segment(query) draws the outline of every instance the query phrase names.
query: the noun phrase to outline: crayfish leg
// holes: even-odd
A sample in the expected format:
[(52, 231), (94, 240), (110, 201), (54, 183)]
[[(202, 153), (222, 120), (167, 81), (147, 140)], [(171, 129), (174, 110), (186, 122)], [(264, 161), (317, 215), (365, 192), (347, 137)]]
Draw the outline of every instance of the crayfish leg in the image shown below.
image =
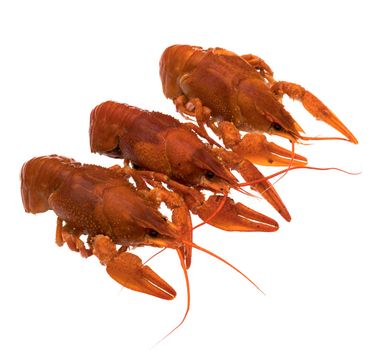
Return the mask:
[(58, 217), (57, 218), (56, 230), (55, 241), (58, 246), (62, 246), (64, 243), (64, 241), (62, 235), (63, 220)]
[(185, 95), (181, 95), (173, 100), (174, 105), (175, 104), (177, 112), (179, 112), (182, 117), (186, 120), (192, 120), (191, 116), (192, 117), (195, 117), (195, 114), (193, 110), (190, 110), (186, 108), (186, 104), (188, 100), (186, 96)]
[(263, 77), (264, 78), (271, 84), (275, 82), (274, 78), (273, 77), (273, 72), (269, 65), (261, 58), (255, 55), (251, 54), (246, 54), (239, 56), (243, 59), (257, 70), (258, 70)]
[(84, 242), (79, 238), (81, 234), (78, 230), (72, 228), (67, 225), (63, 226), (62, 223), (63, 223), (62, 219), (58, 218), (57, 217), (56, 239), (56, 243), (61, 247), (65, 242), (69, 249), (76, 252), (79, 252), (82, 257), (86, 258), (92, 255), (91, 249), (86, 248)]
[[(326, 123), (335, 129), (346, 137), (348, 141), (357, 144), (358, 142), (355, 136), (351, 132), (339, 119), (326, 105), (310, 92), (306, 90), (301, 86), (297, 84), (283, 81), (279, 81), (271, 87), (272, 92), (277, 96), (285, 94), (293, 99), (301, 102), (306, 110), (317, 119)], [(319, 139), (321, 138), (309, 137), (303, 137), (303, 139)], [(322, 138), (325, 139), (338, 139), (336, 138)]]
[(205, 128), (205, 124), (209, 122), (211, 115), (211, 111), (208, 107), (204, 106), (199, 98), (192, 98), (188, 100), (184, 94), (173, 100), (177, 110), (186, 120), (191, 119), (186, 116), (195, 117), (197, 122), (198, 126), (191, 125), (192, 130), (196, 132), (200, 136), (207, 140), (211, 144), (215, 145), (220, 146), (217, 142), (212, 139)]
[(252, 182), (251, 187), (256, 191), (270, 204), (276, 209), (285, 220), (290, 221), (291, 217), (285, 205), (273, 186), (268, 180), (255, 166), (252, 162), (234, 152), (221, 149), (214, 149), (214, 152), (231, 168), (237, 170), (246, 182)]
[[(193, 233), (191, 217), (190, 214), (189, 209), (182, 196), (177, 193), (169, 191), (163, 188), (155, 188), (148, 194), (153, 197), (159, 202), (164, 202), (168, 208), (172, 210), (172, 222), (180, 228), (181, 235), (184, 240), (192, 242)], [(191, 266), (192, 246), (183, 245), (180, 249), (182, 254), (185, 258), (185, 262), (187, 270)]]
[(244, 159), (239, 165), (238, 171), (247, 182), (258, 180), (256, 184), (250, 186), (255, 190), (269, 203), (273, 206), (286, 221), (291, 221), (291, 217), (285, 205), (275, 189), (272, 184), (266, 178), (251, 162), (246, 159)]

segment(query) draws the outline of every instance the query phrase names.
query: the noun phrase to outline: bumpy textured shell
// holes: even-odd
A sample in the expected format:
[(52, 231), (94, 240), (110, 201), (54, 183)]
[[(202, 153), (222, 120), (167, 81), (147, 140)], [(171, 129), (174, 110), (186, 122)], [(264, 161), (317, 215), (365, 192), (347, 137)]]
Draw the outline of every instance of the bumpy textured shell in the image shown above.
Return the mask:
[(103, 167), (92, 165), (82, 165), (69, 158), (53, 155), (34, 158), (24, 164), (21, 173), (21, 190), (24, 207), (27, 212), (38, 213), (52, 209), (58, 217), (65, 221), (72, 227), (85, 232), (90, 235), (103, 234), (109, 236), (116, 244), (130, 244), (135, 245), (145, 243), (145, 235), (151, 230), (170, 235), (175, 235), (161, 214), (137, 193), (125, 177)]

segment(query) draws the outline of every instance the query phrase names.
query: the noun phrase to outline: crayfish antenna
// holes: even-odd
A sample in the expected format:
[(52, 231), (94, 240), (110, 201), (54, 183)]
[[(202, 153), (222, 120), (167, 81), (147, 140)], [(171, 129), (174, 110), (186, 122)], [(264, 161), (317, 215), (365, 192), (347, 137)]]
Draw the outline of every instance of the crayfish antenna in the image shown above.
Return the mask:
[(307, 136), (299, 135), (299, 138), (303, 140), (320, 140), (318, 141), (325, 140), (335, 140), (346, 141), (354, 143), (357, 143), (357, 140), (354, 138), (350, 140), (350, 139), (339, 137), (322, 137), (316, 136), (318, 137), (312, 136)]
[(144, 264), (142, 265), (145, 265), (151, 260), (167, 249), (167, 247), (165, 247), (159, 250), (159, 251), (155, 253), (142, 263)]
[(227, 265), (233, 269), (237, 272), (248, 281), (259, 291), (263, 294), (265, 295), (265, 294), (256, 283), (252, 280), (245, 274), (236, 267), (223, 258), (218, 255), (217, 254), (210, 251), (205, 248), (198, 245), (192, 242), (191, 242), (181, 239), (182, 244), (193, 246), (191, 247), (194, 248), (204, 252), (205, 253), (219, 260)]
[(349, 175), (358, 175), (362, 173), (360, 172), (352, 172), (342, 169), (334, 167), (328, 167), (322, 168), (318, 167), (306, 166), (294, 166), (289, 168), (281, 170), (271, 175), (267, 176), (264, 178), (247, 182), (241, 183), (238, 185), (243, 187), (246, 186), (250, 186), (259, 182), (265, 181), (275, 177), (283, 174), (292, 170), (300, 169), (317, 170), (326, 171), (333, 170), (337, 171), (342, 172)]
[(153, 347), (154, 347), (163, 341), (181, 326), (184, 322), (189, 312), (190, 306), (190, 287), (188, 274), (186, 266), (184, 257), (181, 250), (180, 249), (176, 249), (177, 252), (180, 260), (181, 266), (183, 270), (185, 278), (187, 290), (187, 304), (186, 311), (183, 317), (183, 318), (177, 326), (176, 326), (167, 334), (156, 343), (155, 343)]
[(247, 196), (251, 197), (258, 198), (259, 196), (255, 194), (241, 188), (241, 187), (233, 185), (235, 186), (233, 187), (232, 188), (241, 193)]
[[(295, 155), (295, 142), (291, 141), (292, 145), (292, 151), (291, 149), (292, 157), (289, 164), (287, 168), (270, 175), (263, 178), (252, 181), (237, 184), (240, 186), (250, 186), (258, 183), (264, 181), (266, 181), (274, 177), (281, 175), (281, 177), (276, 180), (272, 185), (273, 185), (286, 175), (289, 171), (299, 169), (319, 170), (323, 170), (327, 171), (330, 170), (334, 170), (342, 172), (351, 175), (358, 175), (362, 172), (352, 172), (342, 169), (334, 167), (328, 167), (324, 168), (308, 166), (292, 166), (293, 162), (293, 159)], [(338, 138), (317, 138), (320, 139), (336, 139), (349, 141), (348, 139)], [(307, 140), (310, 139), (318, 139), (316, 138), (303, 138)], [(266, 191), (265, 189), (262, 193)]]

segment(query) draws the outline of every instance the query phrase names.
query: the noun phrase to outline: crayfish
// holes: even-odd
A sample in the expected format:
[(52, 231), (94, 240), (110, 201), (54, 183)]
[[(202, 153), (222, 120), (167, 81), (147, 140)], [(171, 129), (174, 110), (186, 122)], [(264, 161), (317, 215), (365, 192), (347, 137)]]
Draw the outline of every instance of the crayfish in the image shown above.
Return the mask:
[[(143, 265), (139, 257), (126, 251), (129, 246), (134, 247), (145, 245), (172, 248), (177, 250), (181, 259), (184, 259), (186, 250), (180, 240), (188, 238), (187, 232), (191, 232), (191, 221), (189, 213), (184, 203), (178, 203), (173, 207), (175, 222), (168, 221), (157, 209), (160, 195), (167, 197), (167, 203), (174, 202), (172, 194), (160, 189), (145, 191), (136, 190), (128, 181), (127, 177), (113, 170), (93, 165), (83, 165), (65, 157), (52, 155), (34, 158), (24, 164), (21, 173), (21, 192), (25, 211), (31, 213), (41, 213), (51, 209), (58, 216), (56, 234), (56, 243), (61, 246), (66, 242), (71, 250), (80, 252), (83, 257), (94, 255), (98, 257), (101, 263), (107, 266), (107, 271), (110, 276), (125, 287), (165, 299), (172, 299), (177, 294), (172, 287), (147, 266)], [(86, 248), (80, 236), (85, 234), (90, 248)], [(122, 246), (119, 250), (115, 249), (117, 244)]]
[(259, 180), (257, 184), (253, 186), (289, 222), (290, 216), (285, 206), (275, 190), (267, 180), (251, 162), (242, 158), (234, 153), (218, 147), (214, 148), (198, 139), (197, 129), (187, 123), (183, 124), (168, 115), (157, 112), (151, 112), (127, 105), (111, 101), (107, 101), (94, 108), (91, 113), (90, 124), (90, 141), (91, 151), (107, 155), (116, 158), (124, 158), (126, 162), (131, 161), (139, 173), (150, 178), (165, 182), (176, 191), (182, 194), (192, 212), (198, 215), (208, 223), (224, 230), (235, 231), (275, 231), (279, 225), (273, 220), (239, 203), (235, 205), (232, 199), (228, 198), (221, 211), (210, 220), (207, 220), (217, 208), (220, 196), (212, 196), (206, 201), (198, 189), (205, 189), (217, 193), (227, 193), (231, 187), (240, 190), (238, 181), (229, 169), (236, 169), (246, 181)]
[[(129, 252), (130, 248), (145, 246), (175, 249), (185, 276), (187, 291), (187, 309), (181, 325), (189, 311), (190, 293), (188, 273), (194, 248), (209, 254), (229, 265), (257, 287), (248, 277), (224, 259), (193, 242), (192, 213), (197, 215), (206, 223), (227, 231), (255, 231), (274, 232), (280, 227), (276, 221), (232, 199), (231, 190), (254, 196), (242, 188), (249, 185), (274, 207), (285, 220), (290, 221), (292, 217), (268, 178), (296, 168), (326, 169), (307, 167), (307, 158), (294, 152), (294, 144), (306, 140), (342, 139), (357, 144), (357, 139), (337, 117), (319, 99), (299, 85), (275, 80), (271, 68), (260, 58), (251, 54), (239, 56), (232, 52), (219, 48), (205, 50), (200, 47), (185, 45), (174, 45), (165, 50), (160, 61), (160, 75), (165, 96), (173, 100), (178, 112), (187, 119), (195, 118), (197, 124), (190, 122), (182, 123), (167, 114), (147, 111), (130, 105), (109, 101), (97, 105), (91, 112), (89, 133), (91, 151), (124, 160), (124, 166), (115, 165), (109, 168), (79, 163), (72, 159), (56, 155), (37, 157), (26, 162), (21, 169), (21, 193), (25, 211), (34, 214), (53, 210), (57, 216), (55, 240), (60, 247), (64, 244), (86, 258), (94, 254), (106, 268), (108, 274), (124, 287), (170, 301), (176, 296), (175, 290), (137, 256)], [(313, 116), (333, 127), (345, 137), (307, 137), (303, 130), (281, 103), (284, 94), (301, 102)], [(292, 149), (288, 150), (266, 139), (265, 134), (276, 135), (292, 141)], [(254, 164), (288, 167), (266, 178)], [(171, 212), (171, 220), (161, 214), (160, 207), (163, 202)], [(223, 141), (224, 147), (208, 135), (207, 126)], [(233, 171), (237, 172), (246, 182), (240, 182)]]
[[(206, 133), (204, 125), (208, 125), (223, 141), (226, 147), (230, 148), (243, 157), (257, 164), (277, 166), (288, 166), (289, 152), (272, 143), (269, 143), (263, 133), (281, 136), (295, 143), (301, 140), (340, 139), (336, 137), (311, 137), (304, 135), (304, 131), (284, 107), (281, 100), (284, 94), (296, 100), (301, 101), (304, 107), (315, 117), (331, 126), (345, 136), (349, 142), (358, 143), (356, 138), (328, 107), (323, 104), (317, 97), (298, 84), (282, 81), (276, 81), (273, 77), (273, 72), (264, 60), (251, 54), (241, 56), (221, 48), (216, 48), (205, 50), (200, 47), (185, 45), (173, 45), (165, 50), (160, 60), (160, 75), (165, 96), (174, 101), (177, 109), (181, 114), (195, 117), (202, 131)], [(305, 157), (293, 153), (292, 159), (307, 163)], [(241, 139), (240, 131), (249, 132)], [(275, 153), (271, 158), (265, 150)]]
[[(124, 287), (170, 301), (176, 296), (176, 291), (163, 279), (135, 255), (126, 251), (130, 248), (145, 246), (176, 249), (186, 278), (188, 298), (187, 309), (183, 319), (175, 329), (185, 320), (190, 306), (189, 280), (187, 270), (190, 264), (191, 248), (193, 247), (213, 256), (230, 266), (248, 280), (259, 290), (259, 287), (235, 267), (219, 256), (192, 242), (192, 225), (189, 210), (180, 196), (159, 186), (150, 190), (139, 176), (133, 173), (137, 188), (128, 181), (129, 175), (117, 171), (116, 167), (106, 168), (94, 165), (82, 164), (64, 156), (51, 155), (33, 158), (24, 164), (21, 171), (21, 193), (25, 211), (35, 214), (53, 210), (57, 216), (57, 224), (55, 237), (56, 243), (61, 247), (65, 242), (71, 250), (78, 252), (86, 258), (94, 254), (106, 268), (108, 274)], [(171, 222), (157, 210), (162, 200), (173, 211)], [(86, 235), (88, 248), (80, 237)], [(154, 180), (149, 182), (156, 184)], [(121, 246), (118, 250), (117, 245)]]

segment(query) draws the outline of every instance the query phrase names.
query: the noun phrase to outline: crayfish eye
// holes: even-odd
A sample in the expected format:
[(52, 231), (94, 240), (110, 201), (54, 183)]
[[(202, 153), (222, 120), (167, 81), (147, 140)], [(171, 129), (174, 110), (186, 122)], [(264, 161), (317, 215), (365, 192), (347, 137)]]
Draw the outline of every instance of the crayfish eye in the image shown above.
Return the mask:
[(207, 179), (211, 179), (214, 178), (215, 174), (213, 172), (209, 171), (208, 170), (205, 174), (205, 176)]
[(154, 230), (150, 230), (148, 234), (150, 237), (155, 238), (159, 236), (159, 233), (158, 232)]
[(272, 123), (272, 128), (277, 131), (281, 131), (283, 129), (281, 125), (278, 123)]

